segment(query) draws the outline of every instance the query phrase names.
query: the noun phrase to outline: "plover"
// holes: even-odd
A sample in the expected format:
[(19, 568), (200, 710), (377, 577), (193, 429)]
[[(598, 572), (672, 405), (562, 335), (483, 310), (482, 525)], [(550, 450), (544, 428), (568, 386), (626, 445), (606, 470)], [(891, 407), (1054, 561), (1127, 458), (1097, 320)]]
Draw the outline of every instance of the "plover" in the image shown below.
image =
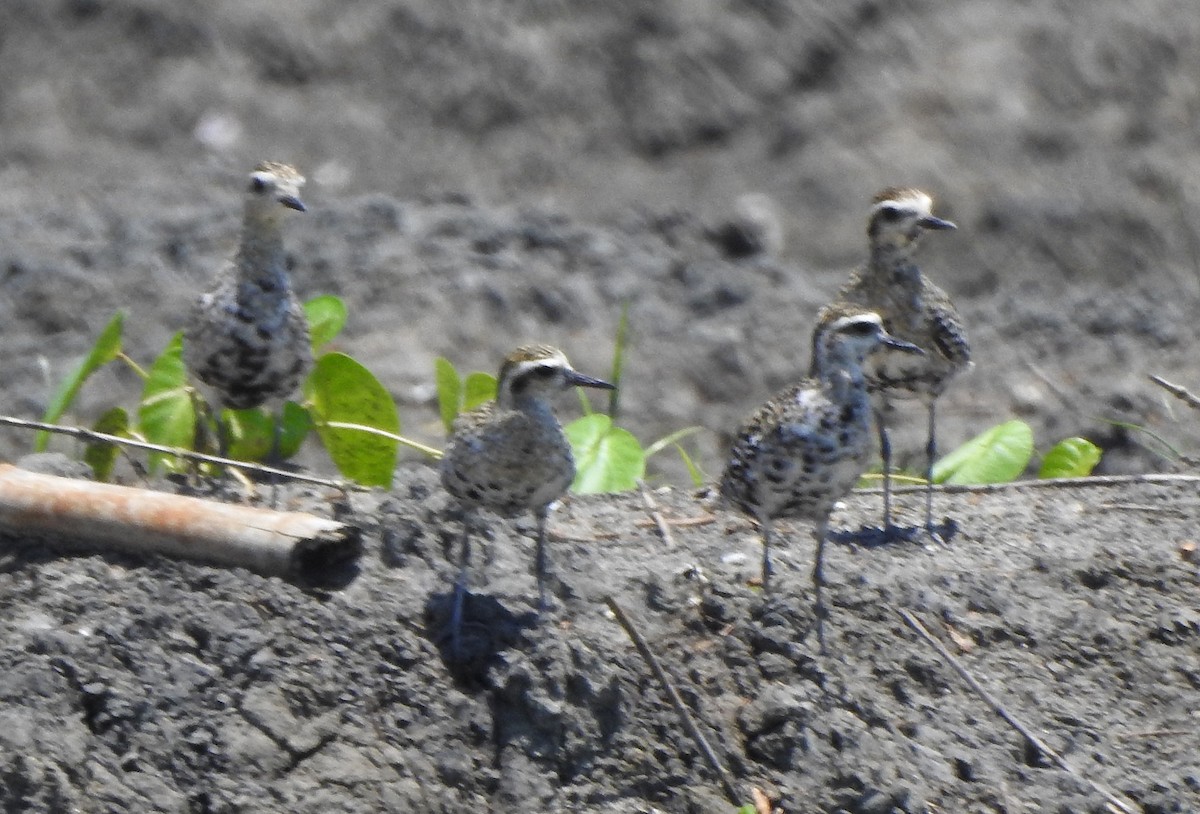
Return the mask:
[(822, 309), (813, 336), (813, 359), (810, 377), (786, 389), (762, 405), (737, 432), (720, 485), (721, 495), (734, 507), (757, 520), (763, 544), (761, 578), (764, 592), (770, 590), (772, 523), (776, 518), (799, 518), (813, 521), (816, 541), (813, 570), (814, 608), (819, 644), (824, 652), (823, 555), (833, 505), (852, 489), (866, 467), (871, 453), (871, 405), (863, 370), (864, 358), (883, 347), (919, 357), (920, 349), (887, 333), (878, 315), (857, 305), (835, 304)]
[(932, 198), (917, 189), (888, 188), (875, 195), (868, 222), (869, 260), (855, 272), (836, 297), (840, 301), (860, 304), (879, 313), (887, 330), (896, 337), (919, 346), (925, 354), (880, 353), (867, 362), (866, 370), (869, 389), (876, 398), (876, 415), (883, 469), (885, 535), (893, 532), (891, 501), (891, 447), (887, 425), (891, 399), (920, 399), (926, 406), (928, 419), (925, 524), (928, 534), (937, 535), (932, 508), (932, 471), (937, 452), (935, 416), (936, 401), (952, 379), (972, 366), (970, 348), (960, 317), (946, 293), (924, 276), (912, 258), (920, 238), (927, 230), (953, 230), (956, 224), (932, 215)]
[(551, 505), (565, 494), (577, 473), (569, 442), (551, 407), (552, 396), (572, 385), (614, 390), (610, 383), (575, 372), (561, 350), (544, 345), (531, 345), (518, 348), (505, 358), (498, 375), (496, 400), (456, 418), (440, 465), (441, 481), (446, 489), (465, 510), (459, 578), (456, 585), (451, 631), (456, 635), (460, 622), (470, 556), (469, 538), (475, 510), (483, 508), (507, 519), (531, 510), (538, 524), (535, 561), (540, 610), (547, 606), (545, 587), (546, 561), (546, 525)]
[(303, 307), (291, 288), (281, 230), (287, 213), (306, 209), (298, 194), (305, 180), (292, 166), (275, 162), (262, 162), (249, 174), (240, 246), (235, 257), (219, 270), (213, 288), (199, 298), (192, 310), (184, 335), (183, 359), (190, 372), (213, 391), (221, 407), (245, 409), (282, 401), (294, 392), (313, 364), (308, 325)]

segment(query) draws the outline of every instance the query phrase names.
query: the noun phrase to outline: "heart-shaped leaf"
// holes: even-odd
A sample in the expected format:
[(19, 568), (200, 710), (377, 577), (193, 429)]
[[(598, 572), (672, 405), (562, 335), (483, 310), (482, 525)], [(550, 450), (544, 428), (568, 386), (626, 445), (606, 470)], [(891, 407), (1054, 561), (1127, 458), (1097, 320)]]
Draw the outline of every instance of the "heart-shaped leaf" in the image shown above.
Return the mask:
[(347, 321), (347, 310), (343, 301), (334, 295), (324, 295), (312, 299), (305, 303), (304, 308), (309, 326), (310, 340), (314, 353), (333, 339), (340, 333)]
[(447, 433), (451, 431), (453, 423), (461, 408), (462, 402), (462, 383), (459, 375), (452, 362), (443, 357), (436, 357), (435, 362), (435, 381), (438, 399), (440, 416)]
[(329, 352), (320, 358), (306, 382), (304, 389), (316, 429), (338, 470), (346, 477), (365, 485), (390, 487), (397, 456), (398, 442), (363, 431), (329, 426), (328, 422), (356, 424), (398, 434), (400, 429), (400, 419), (395, 403), (386, 389), (364, 366), (345, 354)]
[[(59, 386), (50, 400), (41, 420), (45, 423), (55, 423), (71, 405), (85, 380), (101, 367), (115, 359), (121, 351), (122, 345), (123, 313), (119, 312), (108, 322), (88, 354)], [(44, 431), (38, 433), (35, 438), (35, 451), (44, 451), (48, 445), (50, 434)]]
[(466, 378), (463, 385), (463, 395), (462, 410), (472, 410), (485, 403), (494, 400), (497, 394), (497, 382), (494, 376), (480, 372), (472, 372)]
[[(183, 332), (178, 332), (150, 368), (144, 387), (138, 413), (138, 424), (143, 437), (153, 443), (192, 450), (195, 442), (196, 413), (182, 357)], [(182, 463), (173, 456), (152, 452), (149, 457), (151, 470), (162, 464), (178, 471)]]
[(1090, 475), (1100, 460), (1102, 452), (1098, 446), (1083, 438), (1071, 437), (1058, 442), (1043, 458), (1038, 477), (1043, 479), (1056, 478), (1085, 477)]
[(1025, 470), (1033, 454), (1033, 434), (1029, 425), (1022, 421), (1014, 419), (991, 428), (968, 441), (935, 463), (932, 480), (936, 483), (959, 484), (976, 484), (1001, 483), (1013, 480)]
[[(92, 442), (87, 444), (82, 459), (93, 469), (93, 477), (98, 481), (108, 481), (120, 450), (115, 443)], [(127, 436), (129, 420), (127, 412), (122, 407), (114, 407), (104, 413), (93, 426), (93, 430), (110, 435)]]
[(564, 428), (573, 450), (577, 470), (572, 490), (578, 493), (596, 493), (625, 491), (635, 488), (645, 471), (645, 455), (637, 439), (628, 431), (613, 425), (610, 417), (604, 414), (594, 413), (573, 421)]

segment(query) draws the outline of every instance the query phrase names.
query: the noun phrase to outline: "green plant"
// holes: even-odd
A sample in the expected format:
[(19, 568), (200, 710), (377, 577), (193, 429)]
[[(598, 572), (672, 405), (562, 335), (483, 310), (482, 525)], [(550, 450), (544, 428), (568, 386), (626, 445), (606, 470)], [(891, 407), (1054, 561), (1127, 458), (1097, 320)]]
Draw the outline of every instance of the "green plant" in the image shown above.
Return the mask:
[[(399, 446), (403, 443), (433, 455), (437, 452), (398, 436), (400, 421), (394, 402), (383, 386), (364, 366), (342, 353), (319, 351), (340, 333), (348, 318), (344, 303), (335, 296), (322, 296), (305, 303), (316, 364), (303, 385), (304, 402), (286, 402), (278, 419), (259, 409), (221, 411), (228, 457), (254, 463), (273, 455), (283, 461), (297, 453), (310, 431), (315, 429), (340, 473), (364, 485), (389, 486)], [(110, 409), (97, 422), (94, 429), (186, 450), (210, 450), (217, 446), (218, 426), (189, 381), (182, 359), (182, 333), (175, 335), (146, 371), (122, 352), (123, 315), (119, 312), (107, 325), (89, 353), (58, 388), (42, 419), (53, 424), (68, 408), (89, 376), (117, 358), (126, 362), (144, 380), (134, 422), (120, 406)], [(117, 451), (108, 444), (92, 444), (85, 449), (84, 457), (100, 480), (110, 476)], [(183, 464), (170, 455), (151, 453), (150, 468), (182, 469)], [(44, 450), (48, 438), (40, 432), (34, 448)]]
[[(1035, 453), (1033, 431), (1027, 423), (1014, 419), (990, 428), (969, 440), (937, 461), (933, 469), (934, 483), (959, 484), (981, 484), (1010, 482), (1018, 478), (1028, 467)], [(1083, 438), (1073, 437), (1059, 442), (1043, 456), (1038, 477), (1045, 478), (1081, 477), (1091, 474), (1100, 459), (1101, 451), (1097, 446)]]

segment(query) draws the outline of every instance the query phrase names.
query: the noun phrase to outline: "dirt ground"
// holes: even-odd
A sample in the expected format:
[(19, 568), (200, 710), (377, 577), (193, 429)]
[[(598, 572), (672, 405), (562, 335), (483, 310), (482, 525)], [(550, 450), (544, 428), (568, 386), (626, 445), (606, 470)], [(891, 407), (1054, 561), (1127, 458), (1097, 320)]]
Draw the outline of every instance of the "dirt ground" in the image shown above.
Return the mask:
[[(685, 426), (703, 427), (687, 446), (711, 479), (741, 417), (806, 367), (812, 316), (863, 257), (865, 206), (878, 187), (919, 185), (960, 230), (928, 239), (921, 264), (954, 297), (971, 334), (977, 370), (946, 393), (938, 417), (944, 450), (1013, 415), (1032, 424), (1040, 450), (1077, 433), (1102, 445), (1105, 474), (1183, 470), (1200, 445), (1197, 416), (1147, 381), (1155, 372), (1198, 391), (1200, 17), (1185, 4), (1147, 0), (1027, 4), (776, 0), (607, 3), (243, 0), (167, 5), (147, 0), (11, 0), (0, 7), (0, 413), (32, 418), (117, 308), (127, 311), (126, 351), (143, 363), (162, 347), (237, 236), (242, 175), (263, 157), (292, 161), (308, 175), (308, 211), (288, 228), (300, 294), (338, 293), (351, 310), (339, 347), (367, 364), (398, 398), (407, 435), (438, 444), (432, 359), (491, 372), (504, 352), (529, 339), (558, 344), (585, 373), (607, 374), (620, 310), (629, 303), (631, 335), (619, 420), (647, 443)], [(1146, 812), (1200, 812), (1200, 571), (1179, 550), (1197, 539), (1195, 483), (1059, 487), (939, 496), (937, 509), (960, 527), (947, 547), (833, 545), (831, 656), (818, 657), (809, 630), (809, 530), (792, 528), (778, 596), (768, 603), (749, 585), (758, 544), (751, 526), (691, 495), (681, 464), (665, 452), (652, 461), (653, 498), (676, 523), (668, 546), (639, 496), (570, 498), (554, 516), (558, 604), (545, 618), (532, 619), (529, 522), (497, 523), (469, 605), (483, 650), (471, 669), (446, 663), (440, 646), (457, 518), (424, 461), (406, 458), (391, 492), (354, 495), (348, 509), (325, 493), (294, 489), (287, 503), (361, 524), (367, 546), (357, 577), (335, 591), (188, 563), (69, 553), (71, 543), (7, 537), (0, 555), (0, 800), (5, 811), (731, 811), (643, 661), (599, 601), (609, 591), (637, 618), (744, 791), (758, 784), (788, 812), (1107, 812), (1103, 796), (1023, 743), (896, 614), (913, 611), (1002, 702), (1077, 768)], [(70, 418), (83, 422), (137, 397), (137, 376), (115, 365), (88, 384)], [(849, 533), (878, 521), (878, 495), (854, 495), (834, 521)], [(920, 465), (923, 421), (911, 408), (898, 415), (901, 463)], [(754, 195), (768, 238), (760, 249), (737, 238), (746, 195)], [(29, 435), (0, 429), (0, 458), (13, 461), (31, 448)], [(315, 442), (302, 461), (320, 473), (331, 469)]]

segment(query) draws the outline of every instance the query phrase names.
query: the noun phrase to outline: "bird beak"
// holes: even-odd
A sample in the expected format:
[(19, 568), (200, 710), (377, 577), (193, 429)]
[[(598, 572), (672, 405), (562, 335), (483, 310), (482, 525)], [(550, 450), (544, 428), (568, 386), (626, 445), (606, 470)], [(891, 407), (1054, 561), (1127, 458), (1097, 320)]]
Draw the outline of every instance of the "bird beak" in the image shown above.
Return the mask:
[(284, 195), (279, 197), (278, 201), (284, 206), (297, 211), (302, 212), (306, 212), (306, 207), (299, 197), (294, 195)]
[(957, 225), (950, 221), (941, 219), (931, 215), (919, 219), (918, 223), (922, 228), (933, 230), (953, 230), (957, 229)]
[(589, 387), (607, 390), (616, 390), (614, 385), (603, 380), (584, 375), (574, 370), (566, 370), (566, 381), (570, 384), (582, 387)]
[(920, 355), (925, 355), (925, 350), (916, 345), (889, 335), (881, 339), (881, 345), (904, 352)]

